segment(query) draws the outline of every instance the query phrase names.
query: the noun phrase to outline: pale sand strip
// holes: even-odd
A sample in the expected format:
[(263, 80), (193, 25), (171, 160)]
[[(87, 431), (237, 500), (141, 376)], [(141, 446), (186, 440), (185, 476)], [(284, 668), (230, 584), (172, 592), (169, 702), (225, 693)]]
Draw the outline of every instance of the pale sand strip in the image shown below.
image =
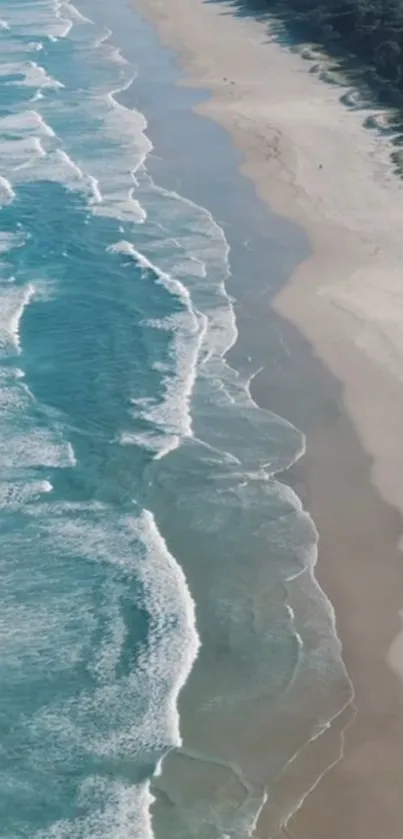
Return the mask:
[[(403, 184), (392, 175), (386, 138), (363, 128), (364, 111), (349, 111), (339, 102), (342, 90), (308, 73), (309, 63), (267, 37), (267, 25), (233, 15), (231, 3), (196, 0), (137, 0), (137, 6), (154, 19), (164, 42), (181, 52), (189, 84), (211, 89), (213, 95), (199, 110), (227, 127), (244, 156), (243, 171), (254, 180), (258, 193), (275, 211), (302, 224), (311, 239), (313, 252), (275, 301), (279, 311), (297, 325), (342, 384), (345, 404), (369, 459), (358, 450), (344, 415), (308, 435), (308, 454), (300, 467), (302, 484), (321, 534), (320, 579), (334, 602), (347, 663), (356, 689), (358, 715), (348, 730), (344, 758), (321, 781), (287, 829), (291, 835), (305, 839), (400, 839), (403, 834), (403, 695), (386, 663), (387, 656), (394, 671), (402, 677), (401, 639), (392, 640), (400, 628), (399, 610), (403, 607), (403, 558), (395, 547), (401, 532), (400, 517), (380, 501), (367, 482), (368, 472), (384, 500), (403, 512), (403, 197)], [(266, 837), (264, 812), (258, 834)]]
[[(279, 309), (298, 324), (346, 387), (346, 400), (366, 449), (373, 455), (376, 481), (386, 499), (403, 510), (403, 449), (400, 445), (402, 428), (403, 374), (403, 299), (403, 184), (391, 172), (389, 141), (362, 126), (367, 112), (347, 110), (340, 102), (342, 90), (308, 73), (309, 63), (268, 38), (268, 25), (232, 15), (232, 3), (195, 0), (137, 0), (137, 7), (157, 17), (163, 40), (181, 50), (190, 85), (210, 88), (214, 95), (198, 109), (228, 127), (245, 157), (244, 172), (254, 180), (258, 192), (274, 210), (300, 223), (307, 230), (313, 246), (313, 255), (297, 272), (277, 303)], [(372, 400), (372, 388), (368, 387), (368, 376), (373, 383), (377, 398)], [(393, 404), (393, 410), (388, 412), (386, 404)]]

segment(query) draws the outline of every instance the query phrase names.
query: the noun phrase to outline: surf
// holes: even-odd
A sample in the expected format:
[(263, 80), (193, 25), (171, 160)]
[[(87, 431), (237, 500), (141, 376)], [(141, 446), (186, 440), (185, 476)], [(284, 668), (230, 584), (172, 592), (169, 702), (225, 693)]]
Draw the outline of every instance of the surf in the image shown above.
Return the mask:
[[(142, 77), (113, 42), (112, 29), (92, 21), (87, 5), (40, 1), (2, 3), (11, 56), (3, 71), (5, 104), (0, 120), (1, 175), (4, 186), (4, 230), (1, 234), (3, 319), (0, 324), (0, 409), (4, 474), (0, 487), (4, 531), (3, 580), (11, 582), (6, 623), (16, 629), (9, 639), (3, 679), (8, 688), (6, 713), (13, 719), (11, 748), (22, 755), (22, 776), (12, 775), (17, 793), (7, 813), (9, 833), (38, 838), (158, 835), (159, 793), (172, 764), (198, 733), (185, 700), (209, 723), (208, 740), (223, 709), (257, 696), (268, 675), (264, 653), (273, 665), (272, 691), (286, 689), (296, 681), (305, 652), (296, 614), (281, 596), (273, 600), (274, 624), (255, 613), (263, 628), (255, 637), (248, 604), (272, 586), (266, 575), (266, 547), (270, 544), (275, 592), (313, 567), (318, 533), (299, 501), (275, 476), (300, 458), (305, 446), (304, 434), (276, 414), (258, 409), (249, 388), (256, 371), (241, 374), (227, 359), (238, 338), (234, 301), (227, 290), (232, 256), (224, 229), (210, 211), (176, 191), (159, 185), (147, 171), (153, 150), (146, 117), (134, 106), (133, 94)], [(203, 657), (209, 654), (209, 626), (236, 641), (223, 662), (219, 694)], [(255, 792), (239, 754), (222, 757), (219, 737), (208, 753), (210, 764), (238, 766), (238, 773)], [(252, 832), (263, 797), (251, 795), (242, 826)], [(281, 628), (281, 655), (276, 662), (271, 644), (275, 626)], [(26, 705), (17, 717), (13, 697), (22, 693)], [(255, 664), (240, 684), (241, 661)], [(36, 818), (35, 802), (45, 793), (46, 805)], [(14, 665), (22, 656), (26, 665), (21, 675)], [(242, 658), (224, 681), (238, 652)], [(329, 629), (325, 605), (324, 636)]]

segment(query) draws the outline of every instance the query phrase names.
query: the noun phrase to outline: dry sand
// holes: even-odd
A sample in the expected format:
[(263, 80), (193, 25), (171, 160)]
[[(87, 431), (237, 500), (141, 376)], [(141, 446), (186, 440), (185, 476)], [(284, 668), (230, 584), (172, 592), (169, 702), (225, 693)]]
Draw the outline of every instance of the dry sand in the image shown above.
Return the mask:
[[(352, 103), (355, 94), (310, 70), (314, 64), (270, 37), (268, 25), (235, 14), (237, 4), (196, 0), (137, 0), (137, 6), (156, 23), (162, 41), (180, 52), (188, 84), (210, 89), (212, 96), (198, 109), (227, 128), (244, 156), (243, 170), (254, 182), (259, 195), (277, 212), (300, 223), (312, 242), (312, 256), (300, 266), (275, 302), (277, 310), (297, 326), (342, 385), (343, 403), (333, 419), (307, 427), (308, 453), (292, 476), (314, 516), (321, 535), (318, 578), (334, 604), (346, 662), (355, 687), (357, 715), (347, 729), (342, 759), (321, 779), (287, 827), (288, 834), (299, 839), (397, 839), (403, 835), (403, 637), (400, 612), (403, 607), (403, 558), (399, 548), (403, 502), (403, 187), (391, 168), (389, 139), (379, 130), (362, 125), (370, 110), (349, 108), (339, 99)], [(268, 837), (269, 814), (261, 813), (258, 836)], [(314, 779), (315, 754), (307, 755), (304, 771)], [(326, 64), (319, 55), (319, 67)]]

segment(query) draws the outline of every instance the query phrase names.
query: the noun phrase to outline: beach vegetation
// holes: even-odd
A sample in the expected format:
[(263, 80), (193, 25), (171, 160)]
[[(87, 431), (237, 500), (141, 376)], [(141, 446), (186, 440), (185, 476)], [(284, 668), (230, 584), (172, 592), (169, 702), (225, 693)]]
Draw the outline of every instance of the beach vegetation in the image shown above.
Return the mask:
[(368, 67), (375, 71), (379, 78), (391, 83), (403, 91), (403, 5), (401, 0), (318, 0), (287, 0), (295, 13), (295, 22), (310, 31), (311, 36), (326, 46), (330, 43), (363, 60)]
[(403, 0), (229, 0), (232, 4), (256, 14), (261, 18), (267, 14), (281, 23), (295, 40), (310, 41), (323, 47), (339, 60), (341, 68), (346, 67), (351, 70), (351, 61), (357, 61), (355, 70), (365, 69), (367, 76), (366, 81), (372, 81), (372, 87), (387, 88), (393, 103), (403, 105)]

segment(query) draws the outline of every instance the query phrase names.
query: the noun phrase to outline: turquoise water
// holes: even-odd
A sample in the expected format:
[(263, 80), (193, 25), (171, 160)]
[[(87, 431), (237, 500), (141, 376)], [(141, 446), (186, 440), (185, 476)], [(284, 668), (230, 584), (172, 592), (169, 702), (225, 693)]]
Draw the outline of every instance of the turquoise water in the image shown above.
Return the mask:
[[(121, 53), (102, 19), (102, 3), (77, 7), (54, 0), (0, 0), (0, 203), (0, 497), (1, 557), (0, 836), (6, 839), (123, 839), (156, 835), (243, 836), (249, 832), (268, 792), (266, 787), (302, 744), (296, 739), (265, 752), (271, 757), (250, 783), (251, 794), (240, 808), (215, 810), (212, 800), (199, 812), (207, 792), (188, 794), (189, 806), (164, 815), (159, 795), (169, 775), (160, 760), (180, 746), (240, 767), (250, 741), (247, 726), (242, 738), (234, 737), (240, 714), (269, 712), (284, 726), (298, 707), (298, 693), (290, 688), (311, 667), (327, 685), (340, 676), (339, 651), (327, 602), (318, 606), (316, 660), (308, 667), (302, 630), (287, 600), (285, 583), (311, 570), (316, 554), (317, 531), (293, 492), (273, 478), (303, 453), (304, 435), (284, 420), (257, 407), (249, 397), (249, 376), (238, 374), (224, 359), (238, 337), (233, 302), (226, 292), (232, 258), (224, 229), (204, 207), (181, 195), (179, 186), (151, 178), (153, 154), (145, 117), (126, 102), (125, 96), (147, 98), (147, 80), (141, 81), (142, 42)], [(315, 736), (337, 710), (323, 698), (304, 738)], [(135, 15), (121, 2), (121, 15)], [(276, 717), (280, 705), (289, 715)]]

